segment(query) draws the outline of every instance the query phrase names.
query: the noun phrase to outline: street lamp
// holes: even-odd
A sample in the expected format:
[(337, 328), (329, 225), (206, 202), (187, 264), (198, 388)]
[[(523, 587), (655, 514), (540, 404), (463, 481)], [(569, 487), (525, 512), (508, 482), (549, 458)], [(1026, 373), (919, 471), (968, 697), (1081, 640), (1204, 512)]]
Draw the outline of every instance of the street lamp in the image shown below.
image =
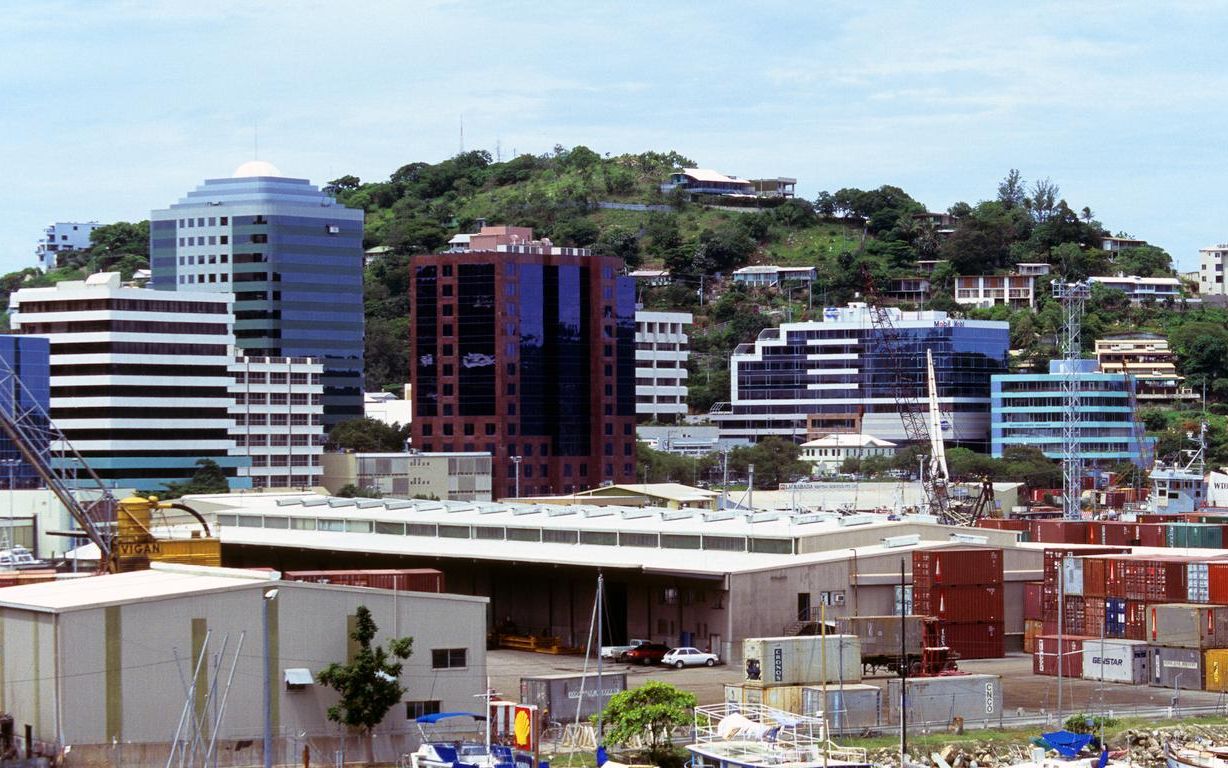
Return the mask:
[(264, 665), (263, 701), (264, 707), (263, 738), (263, 762), (264, 768), (272, 768), (272, 683), (270, 621), (270, 606), (280, 591), (276, 588), (272, 588), (264, 591), (262, 604), (263, 612), (263, 653)]
[(520, 466), (522, 459), (522, 457), (518, 455), (510, 457), (514, 467), (515, 497), (520, 498)]

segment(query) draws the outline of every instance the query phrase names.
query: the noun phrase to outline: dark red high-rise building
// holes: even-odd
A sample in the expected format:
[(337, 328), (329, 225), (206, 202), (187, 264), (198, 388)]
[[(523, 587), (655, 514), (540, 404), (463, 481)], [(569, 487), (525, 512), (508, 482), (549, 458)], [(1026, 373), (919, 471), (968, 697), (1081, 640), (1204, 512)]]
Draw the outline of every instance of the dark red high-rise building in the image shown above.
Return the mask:
[(412, 444), (422, 451), (489, 451), (492, 455), (492, 493), (495, 499), (516, 495), (517, 474), (521, 496), (567, 493), (601, 485), (602, 481), (623, 482), (635, 480), (635, 433), (634, 284), (620, 274), (621, 260), (591, 255), (586, 249), (553, 247), (548, 241), (533, 241), (529, 229), (490, 226), (470, 239), (470, 249), (415, 257), (411, 264), (411, 345), (410, 374), (413, 401)]

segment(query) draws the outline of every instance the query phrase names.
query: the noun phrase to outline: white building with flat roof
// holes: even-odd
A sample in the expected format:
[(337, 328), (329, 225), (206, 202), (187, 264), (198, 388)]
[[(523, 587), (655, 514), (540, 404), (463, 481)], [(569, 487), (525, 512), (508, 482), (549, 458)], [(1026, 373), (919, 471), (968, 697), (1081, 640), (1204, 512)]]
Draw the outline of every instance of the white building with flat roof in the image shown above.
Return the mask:
[(1178, 300), (1182, 299), (1181, 281), (1174, 277), (1139, 276), (1119, 274), (1115, 276), (1091, 276), (1088, 281), (1124, 292), (1132, 303), (1169, 300)]
[(321, 430), (323, 414), (323, 364), (312, 358), (261, 357), (237, 354), (228, 367), (234, 380), (230, 388), (233, 398), (231, 413), (235, 423), (234, 433), (237, 449), (250, 457), (251, 466), (240, 468), (240, 475), (250, 477), (252, 488), (307, 488), (319, 486), (322, 476), (321, 456), (326, 437)]
[(89, 222), (57, 222), (45, 228), (43, 237), (38, 243), (36, 251), (39, 267), (44, 271), (55, 270), (60, 264), (60, 255), (67, 253), (85, 249), (91, 246), (90, 234), (100, 225), (96, 220)]
[(636, 327), (636, 414), (640, 421), (676, 422), (687, 414), (687, 388), (689, 349), (686, 327), (693, 323), (693, 314), (684, 312), (661, 312), (640, 310), (635, 313)]
[(894, 455), (898, 444), (866, 434), (835, 433), (802, 443), (800, 458), (813, 464), (815, 474), (833, 474), (839, 472), (846, 459), (864, 459), (874, 457), (889, 457)]
[(1200, 295), (1228, 295), (1228, 286), (1225, 282), (1225, 264), (1228, 259), (1228, 242), (1215, 245), (1200, 249), (1200, 268), (1198, 276), (1199, 291)]
[(999, 305), (1006, 305), (1014, 309), (1029, 309), (1035, 306), (1034, 275), (1012, 274), (1010, 275), (984, 275), (956, 276), (954, 298), (957, 303), (983, 308), (989, 308)]
[(47, 288), (24, 288), (11, 295), (11, 324), (16, 333), (42, 335), (50, 340), (50, 417), (95, 472), (109, 486), (159, 492), (165, 484), (190, 481), (201, 459), (213, 460), (222, 468), (232, 488), (249, 488), (251, 480), (238, 471), (249, 462), (236, 448), (233, 435), (229, 367), (234, 341), (229, 293), (165, 292), (122, 286), (119, 273), (98, 273), (82, 281), (66, 281)]

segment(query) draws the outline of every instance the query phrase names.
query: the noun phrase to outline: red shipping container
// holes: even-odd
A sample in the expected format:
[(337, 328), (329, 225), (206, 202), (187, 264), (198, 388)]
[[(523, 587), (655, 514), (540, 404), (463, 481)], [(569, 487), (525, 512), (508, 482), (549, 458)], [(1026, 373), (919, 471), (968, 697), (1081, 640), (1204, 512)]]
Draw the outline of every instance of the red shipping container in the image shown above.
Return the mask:
[(1105, 627), (1106, 609), (1106, 603), (1104, 599), (1099, 597), (1094, 598), (1084, 597), (1084, 626), (1083, 631), (1086, 635), (1094, 637), (1102, 635)]
[(1208, 590), (1209, 604), (1223, 604), (1228, 605), (1228, 562), (1210, 561), (1208, 565)]
[(976, 527), (998, 530), (1007, 530), (1021, 532), (1026, 532), (1030, 530), (1030, 526), (1029, 521), (1015, 518), (979, 518), (976, 523)]
[(1026, 582), (1024, 585), (1024, 611), (1023, 618), (1026, 620), (1041, 620), (1043, 617), (1042, 606), (1042, 600), (1043, 582)]
[(1083, 521), (1061, 520), (1042, 520), (1036, 521), (1033, 539), (1031, 540), (1046, 543), (1088, 544), (1090, 523)]
[(1084, 600), (1082, 596), (1074, 596), (1066, 595), (1063, 603), (1064, 615), (1062, 630), (1064, 634), (1076, 634), (1080, 635), (1085, 633), (1085, 619)]
[(1166, 547), (1166, 523), (1156, 522), (1151, 522), (1143, 523), (1141, 522), (1136, 524), (1138, 531), (1138, 538), (1140, 546), (1153, 547)]
[(1001, 621), (991, 623), (942, 623), (939, 628), (939, 641), (962, 659), (1001, 658), (1005, 656), (1004, 625)]
[(444, 576), (442, 572), (434, 569), (367, 569), (365, 570), (336, 570), (290, 571), (283, 573), (283, 580), (336, 584), (341, 585), (407, 591), (439, 593), (444, 592)]
[(1106, 597), (1106, 561), (1101, 555), (1084, 558), (1082, 567), (1083, 589), (1083, 597)]
[(929, 585), (982, 585), (1001, 584), (1003, 580), (1003, 557), (1001, 549), (985, 548), (968, 548), (961, 549), (913, 551), (913, 573), (914, 591)]
[(920, 615), (933, 616), (945, 622), (1000, 622), (1004, 620), (1005, 607), (1003, 586), (999, 584), (984, 586), (954, 585), (950, 586), (933, 586), (923, 591), (914, 590), (914, 611)]
[(1059, 660), (1061, 664), (1061, 672), (1064, 677), (1078, 678), (1082, 676), (1083, 656), (1082, 650), (1085, 637), (1065, 634), (1063, 635), (1045, 635), (1034, 638), (1033, 674), (1038, 675), (1057, 676)]
[(1147, 606), (1145, 602), (1136, 600), (1127, 600), (1125, 607), (1125, 639), (1136, 640), (1147, 640)]
[(1089, 539), (1087, 543), (1094, 545), (1123, 546), (1128, 546), (1132, 544), (1137, 525), (1130, 523), (1097, 521), (1089, 524)]

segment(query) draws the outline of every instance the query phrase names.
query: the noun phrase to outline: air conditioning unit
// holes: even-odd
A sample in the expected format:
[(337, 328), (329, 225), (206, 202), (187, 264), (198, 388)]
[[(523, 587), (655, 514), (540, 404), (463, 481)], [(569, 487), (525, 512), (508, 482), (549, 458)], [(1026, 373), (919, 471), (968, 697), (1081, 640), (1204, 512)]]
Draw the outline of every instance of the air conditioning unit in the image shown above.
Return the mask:
[(920, 534), (911, 534), (889, 537), (882, 539), (882, 545), (886, 548), (895, 548), (913, 546), (918, 545), (921, 539)]
[(984, 545), (988, 543), (988, 537), (982, 536), (959, 533), (952, 533), (950, 536), (951, 541), (965, 544)]

